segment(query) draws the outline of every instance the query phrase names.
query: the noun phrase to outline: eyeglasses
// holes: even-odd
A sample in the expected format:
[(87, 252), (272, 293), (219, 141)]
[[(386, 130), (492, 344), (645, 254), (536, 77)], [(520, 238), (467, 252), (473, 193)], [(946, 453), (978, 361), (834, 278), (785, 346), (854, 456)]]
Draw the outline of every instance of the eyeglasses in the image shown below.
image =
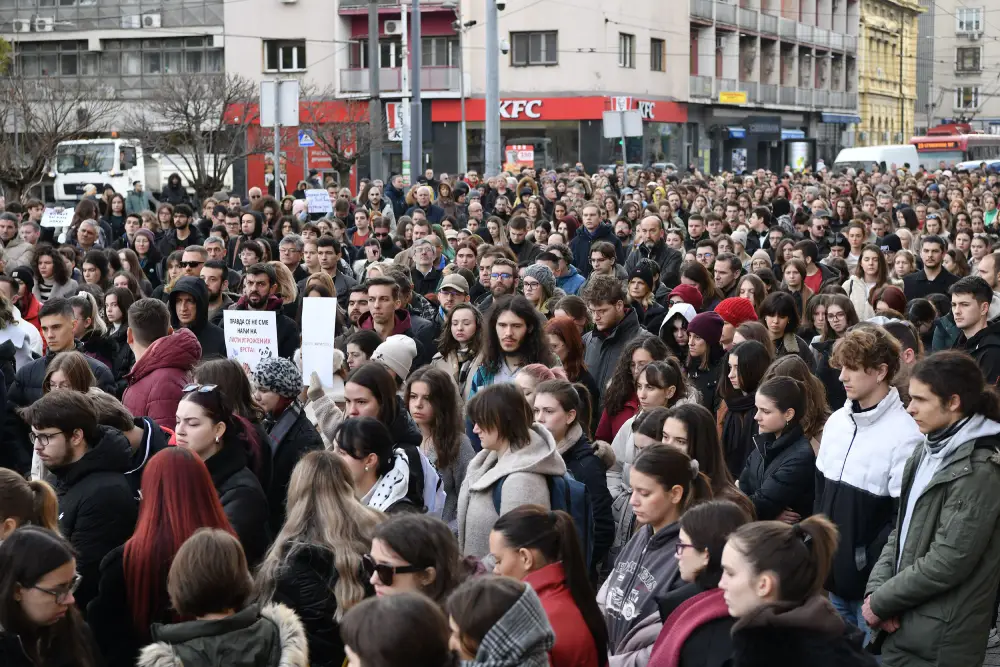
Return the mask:
[(30, 587), (36, 590), (53, 596), (57, 604), (66, 604), (68, 600), (78, 589), (82, 580), (82, 576), (78, 573), (75, 573), (73, 578), (68, 586), (53, 590), (36, 586)]
[(67, 433), (61, 429), (53, 433), (40, 433), (30, 432), (28, 437), (30, 442), (33, 446), (39, 444), (44, 448), (49, 446), (52, 437)]
[(697, 549), (696, 545), (679, 542), (675, 544), (675, 555), (679, 557), (683, 554), (684, 549), (689, 548)]
[(391, 235), (387, 232), (380, 233), (378, 232), (374, 232), (375, 237), (380, 239), (385, 238), (387, 238)]
[(204, 261), (182, 261), (177, 264), (182, 268), (196, 268), (204, 264)]
[(531, 280), (533, 281), (524, 280), (522, 283), (524, 289), (531, 289), (538, 288), (541, 284), (537, 281)]
[(510, 280), (514, 276), (510, 273), (491, 273), (491, 279)]
[(828, 319), (835, 320), (846, 319), (846, 312), (842, 311), (832, 312), (828, 310), (827, 315)]
[(212, 384), (203, 385), (195, 383), (186, 385), (182, 390), (182, 393), (189, 393), (193, 392), (202, 393), (209, 393), (216, 390), (219, 386)]
[(369, 578), (373, 574), (377, 573), (379, 579), (384, 586), (392, 586), (395, 574), (401, 574), (421, 572), (427, 568), (413, 565), (397, 566), (393, 566), (389, 564), (377, 562), (371, 554), (366, 554), (362, 556), (362, 565)]

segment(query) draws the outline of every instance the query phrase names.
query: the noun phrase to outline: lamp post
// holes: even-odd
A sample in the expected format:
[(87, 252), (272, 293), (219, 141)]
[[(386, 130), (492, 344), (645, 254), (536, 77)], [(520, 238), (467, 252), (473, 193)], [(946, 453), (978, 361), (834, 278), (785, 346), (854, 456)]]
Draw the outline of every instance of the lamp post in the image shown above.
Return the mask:
[(476, 20), (462, 22), (462, 15), (461, 0), (445, 0), (442, 7), (454, 9), (457, 17), (452, 26), (459, 36), (458, 60), (460, 83), (460, 131), (458, 172), (464, 174), (468, 169), (466, 111), (466, 99), (464, 81), (464, 35), (466, 31), (477, 24)]

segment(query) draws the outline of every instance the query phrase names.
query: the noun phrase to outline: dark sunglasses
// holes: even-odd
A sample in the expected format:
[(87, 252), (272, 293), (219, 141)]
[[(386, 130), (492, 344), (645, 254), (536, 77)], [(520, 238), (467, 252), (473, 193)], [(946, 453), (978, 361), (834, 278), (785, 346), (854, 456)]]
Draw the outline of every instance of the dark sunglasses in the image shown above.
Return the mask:
[(192, 392), (203, 393), (211, 393), (217, 389), (217, 385), (211, 384), (204, 385), (193, 383), (185, 386), (181, 392), (186, 394)]
[(424, 570), (427, 568), (413, 565), (399, 566), (394, 566), (383, 563), (378, 563), (371, 554), (365, 554), (362, 558), (362, 565), (369, 578), (373, 574), (377, 573), (380, 581), (386, 586), (392, 586), (394, 574), (416, 573)]
[(206, 263), (202, 261), (182, 261), (177, 264), (183, 268), (196, 268)]

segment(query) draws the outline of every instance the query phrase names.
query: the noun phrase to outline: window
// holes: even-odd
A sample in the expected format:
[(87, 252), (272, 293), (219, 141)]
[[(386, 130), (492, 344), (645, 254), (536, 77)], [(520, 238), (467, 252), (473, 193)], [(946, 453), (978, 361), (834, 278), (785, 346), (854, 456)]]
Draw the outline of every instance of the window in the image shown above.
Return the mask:
[(278, 72), (301, 71), (306, 70), (306, 50), (305, 41), (282, 41), (264, 40), (264, 72)]
[(619, 33), (619, 66), (626, 68), (635, 68), (635, 35), (624, 33)]
[(88, 41), (38, 42), (22, 42), (15, 45), (23, 76), (31, 78), (50, 76), (76, 77), (81, 76), (120, 76), (218, 73), (222, 71), (222, 49), (212, 49), (204, 40), (188, 41), (184, 38), (155, 40), (105, 40), (103, 52), (88, 51)]
[(978, 32), (982, 32), (983, 8), (960, 7), (956, 9), (956, 32), (963, 33)]
[(980, 47), (961, 47), (956, 49), (956, 70), (959, 72), (979, 72), (981, 69), (981, 51)]
[(459, 60), (458, 48), (459, 42), (457, 38), (439, 37), (423, 37), (422, 44), (421, 67), (457, 67)]
[(958, 86), (955, 91), (955, 108), (962, 109), (976, 109), (979, 105), (979, 99), (980, 91), (979, 86)]
[(651, 38), (650, 43), (650, 68), (652, 71), (665, 72), (665, 41), (661, 39)]
[(544, 32), (510, 32), (511, 52), (511, 66), (529, 66), (552, 65), (558, 64), (557, 47), (557, 31), (548, 31)]

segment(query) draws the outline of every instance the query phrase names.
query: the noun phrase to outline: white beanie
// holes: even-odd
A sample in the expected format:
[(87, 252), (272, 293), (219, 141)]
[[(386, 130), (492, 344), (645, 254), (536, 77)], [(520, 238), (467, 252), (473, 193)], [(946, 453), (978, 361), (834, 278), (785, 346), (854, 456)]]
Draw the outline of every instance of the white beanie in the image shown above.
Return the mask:
[(408, 336), (398, 334), (390, 336), (377, 347), (372, 355), (371, 360), (380, 362), (396, 374), (400, 380), (405, 380), (409, 375), (413, 361), (417, 354), (417, 348), (414, 340)]

